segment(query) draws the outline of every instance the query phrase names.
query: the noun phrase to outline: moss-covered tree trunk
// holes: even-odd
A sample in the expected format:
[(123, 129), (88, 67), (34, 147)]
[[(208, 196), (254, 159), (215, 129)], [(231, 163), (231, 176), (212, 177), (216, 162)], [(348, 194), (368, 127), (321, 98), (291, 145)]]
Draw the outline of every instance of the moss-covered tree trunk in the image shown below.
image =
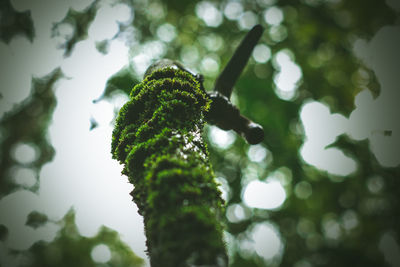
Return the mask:
[(201, 136), (204, 123), (204, 113), (208, 110), (210, 102), (203, 88), (195, 78), (187, 72), (171, 68), (163, 68), (155, 71), (133, 88), (129, 100), (120, 111), (113, 134), (112, 151), (114, 157), (124, 164), (124, 172), (134, 186), (132, 196), (139, 209), (139, 213), (143, 216), (151, 265), (155, 267), (178, 266), (227, 266), (227, 257), (222, 237), (223, 233), (220, 218), (223, 203), (208, 160), (208, 150)]

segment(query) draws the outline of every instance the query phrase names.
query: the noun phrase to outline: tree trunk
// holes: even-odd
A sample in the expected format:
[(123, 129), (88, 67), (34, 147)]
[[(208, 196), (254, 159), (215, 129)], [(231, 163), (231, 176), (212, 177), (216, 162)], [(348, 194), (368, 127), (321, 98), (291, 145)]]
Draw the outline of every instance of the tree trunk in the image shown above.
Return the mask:
[(204, 124), (204, 114), (209, 109), (210, 101), (201, 85), (192, 75), (185, 71), (171, 68), (162, 68), (153, 72), (132, 90), (129, 100), (120, 111), (113, 134), (112, 148), (113, 156), (125, 165), (123, 172), (134, 186), (132, 196), (139, 209), (139, 213), (143, 216), (151, 265), (155, 267), (168, 266), (227, 266), (227, 259), (220, 217), (223, 213), (223, 204), (208, 158), (208, 151), (201, 134)]

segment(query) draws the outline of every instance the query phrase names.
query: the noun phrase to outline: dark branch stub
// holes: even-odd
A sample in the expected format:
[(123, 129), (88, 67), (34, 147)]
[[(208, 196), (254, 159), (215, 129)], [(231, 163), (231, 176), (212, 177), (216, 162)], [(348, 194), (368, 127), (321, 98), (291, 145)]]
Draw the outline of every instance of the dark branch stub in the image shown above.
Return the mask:
[[(249, 144), (257, 144), (263, 141), (264, 137), (264, 131), (262, 126), (241, 115), (237, 107), (232, 104), (229, 99), (231, 95), (234, 85), (247, 63), (255, 46), (261, 37), (263, 30), (262, 25), (255, 25), (247, 34), (222, 72), (217, 78), (214, 87), (214, 91), (208, 94), (212, 101), (210, 109), (206, 116), (208, 122), (215, 125), (224, 130), (233, 130), (246, 139)], [(146, 71), (144, 77), (148, 76), (155, 70), (169, 67), (186, 71), (192, 75), (200, 84), (203, 88), (203, 75), (195, 73), (185, 68), (181, 63), (167, 59), (162, 59), (149, 67)]]
[(240, 114), (239, 110), (229, 101), (234, 85), (242, 72), (255, 46), (261, 37), (263, 30), (262, 25), (255, 25), (247, 34), (236, 50), (228, 63), (216, 80), (214, 91), (210, 95), (212, 102), (208, 117), (209, 122), (216, 125), (222, 129), (227, 130), (233, 129), (234, 130), (245, 138), (249, 144), (257, 144), (263, 141), (264, 133), (262, 126), (253, 122), (249, 119)]
[(263, 128), (259, 124), (255, 123), (241, 114), (237, 107), (232, 104), (229, 99), (224, 96), (218, 92), (214, 92), (208, 95), (212, 100), (210, 109), (207, 115), (207, 121), (210, 123), (215, 125), (224, 130), (234, 130), (239, 134), (244, 137), (249, 144), (256, 144), (261, 143), (264, 137), (264, 133)]
[(255, 46), (259, 40), (262, 34), (263, 30), (262, 26), (258, 24), (253, 27), (247, 34), (238, 47), (235, 51), (232, 57), (224, 69), (221, 73), (217, 78), (215, 83), (214, 90), (220, 93), (229, 99), (232, 93), (233, 87), (243, 70), (246, 65), (251, 54)]

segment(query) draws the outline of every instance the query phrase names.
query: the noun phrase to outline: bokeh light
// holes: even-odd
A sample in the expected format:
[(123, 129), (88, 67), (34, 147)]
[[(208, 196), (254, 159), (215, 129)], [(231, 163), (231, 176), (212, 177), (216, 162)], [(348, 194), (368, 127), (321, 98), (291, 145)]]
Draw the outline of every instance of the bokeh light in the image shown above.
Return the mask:
[(284, 17), (281, 9), (275, 6), (268, 8), (264, 13), (264, 21), (270, 25), (276, 26), (280, 24), (283, 20)]
[(249, 218), (251, 214), (249, 209), (240, 204), (232, 204), (227, 207), (226, 214), (227, 219), (232, 223), (237, 223), (244, 220)]
[(297, 197), (301, 199), (305, 199), (309, 198), (312, 194), (312, 188), (311, 184), (305, 181), (300, 181), (302, 182), (297, 183), (294, 188), (294, 192)]
[(266, 45), (262, 44), (257, 44), (259, 45), (256, 45), (253, 51), (253, 58), (259, 63), (265, 63), (269, 60), (271, 56), (271, 52), (270, 48)]
[(215, 178), (218, 184), (218, 187), (221, 192), (221, 196), (223, 200), (227, 202), (230, 200), (231, 196), (231, 189), (227, 180), (223, 177), (220, 176)]
[(222, 149), (226, 149), (232, 145), (236, 138), (235, 134), (234, 133), (230, 131), (226, 131), (222, 130), (215, 126), (210, 126), (209, 128), (208, 135), (210, 140), (213, 145)]
[(93, 248), (91, 252), (91, 256), (93, 260), (94, 261), (98, 263), (104, 263), (108, 262), (111, 258), (111, 252), (108, 246), (104, 244), (98, 244)]
[(255, 13), (254, 13), (250, 11), (245, 11), (247, 12), (242, 13), (239, 19), (238, 23), (240, 28), (246, 30), (248, 30), (258, 23), (258, 19)]
[(224, 42), (221, 36), (219, 36), (215, 34), (209, 34), (205, 36), (201, 36), (199, 39), (200, 42), (207, 50), (212, 51), (214, 52), (220, 50), (222, 47), (223, 49)]
[(398, 242), (391, 231), (389, 231), (381, 235), (381, 237), (379, 243), (379, 248), (383, 254), (385, 259), (391, 266), (395, 266), (399, 264), (400, 262), (400, 247)]
[(215, 58), (211, 56), (207, 56), (203, 58), (201, 62), (201, 71), (204, 75), (211, 76), (216, 75), (219, 70), (219, 63), (216, 58)]
[(275, 55), (274, 60), (276, 67), (279, 72), (274, 76), (274, 80), (276, 87), (275, 91), (280, 98), (287, 100), (293, 99), (296, 94), (296, 90), (299, 82), (302, 76), (302, 72), (300, 67), (292, 61), (290, 54), (286, 51), (280, 51)]
[(203, 20), (206, 24), (207, 25), (211, 27), (217, 27), (222, 23), (223, 19), (221, 12), (217, 9), (213, 3), (206, 1), (202, 1), (197, 4), (195, 9), (197, 16)]
[(161, 25), (160, 25), (157, 30), (157, 35), (159, 39), (165, 42), (171, 42), (176, 36), (176, 31), (174, 26), (168, 23), (166, 23)]
[(384, 188), (385, 182), (384, 184), (384, 179), (380, 176), (375, 175), (370, 177), (369, 177), (366, 182), (367, 182), (367, 187), (370, 192), (373, 193), (378, 194), (376, 193), (382, 192), (380, 191)]
[(255, 162), (259, 162), (263, 161), (266, 157), (268, 152), (268, 150), (261, 145), (252, 145), (254, 146), (250, 146), (247, 154), (250, 160), (251, 161)]
[(227, 3), (224, 10), (224, 13), (227, 18), (231, 20), (235, 20), (239, 18), (243, 11), (243, 7), (241, 3), (239, 2), (231, 1)]
[(253, 208), (266, 209), (276, 209), (280, 207), (284, 202), (286, 198), (286, 194), (285, 190), (279, 181), (273, 180), (265, 182), (260, 181), (256, 180), (249, 183), (245, 188), (243, 194), (243, 200), (246, 205)]
[(39, 157), (39, 153), (40, 153), (38, 149), (34, 144), (30, 143), (19, 143), (14, 145), (12, 152), (12, 158), (16, 161), (21, 164), (29, 164), (33, 162)]
[(279, 231), (277, 230), (275, 226), (269, 223), (261, 223), (255, 225), (251, 233), (251, 237), (254, 241), (255, 244), (254, 247), (256, 254), (266, 260), (269, 260), (275, 257), (280, 257), (282, 253), (283, 249), (283, 243), (281, 239)]
[(11, 172), (10, 174), (12, 178), (15, 183), (24, 187), (33, 187), (36, 183), (37, 182), (36, 173), (33, 169), (29, 168), (21, 167), (15, 167), (9, 172)]

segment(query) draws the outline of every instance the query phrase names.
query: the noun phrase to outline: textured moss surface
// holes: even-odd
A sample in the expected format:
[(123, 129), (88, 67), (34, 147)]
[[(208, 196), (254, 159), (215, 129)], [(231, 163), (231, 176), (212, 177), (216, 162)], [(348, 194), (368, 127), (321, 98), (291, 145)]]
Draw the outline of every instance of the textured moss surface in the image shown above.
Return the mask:
[(199, 83), (187, 72), (170, 68), (164, 68), (155, 71), (134, 87), (130, 95), (130, 100), (121, 108), (113, 134), (112, 147), (113, 157), (124, 164), (123, 173), (129, 177), (129, 181), (135, 185), (132, 195), (144, 220), (148, 251), (152, 267), (167, 266), (227, 266), (227, 258), (222, 236), (222, 227), (218, 217), (222, 214), (223, 203), (208, 160), (208, 150), (200, 135), (204, 124), (204, 113), (209, 109), (210, 101)]

